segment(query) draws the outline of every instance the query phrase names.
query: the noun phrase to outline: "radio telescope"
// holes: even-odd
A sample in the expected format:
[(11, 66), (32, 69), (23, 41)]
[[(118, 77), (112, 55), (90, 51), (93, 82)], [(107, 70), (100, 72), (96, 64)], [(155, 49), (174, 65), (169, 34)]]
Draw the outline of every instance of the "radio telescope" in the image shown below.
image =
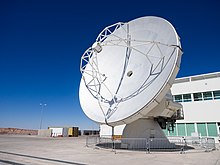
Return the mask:
[(150, 16), (135, 19), (129, 22), (120, 22), (107, 27), (99, 34), (94, 44), (89, 48), (85, 52), (82, 56), (81, 61), (80, 70), (82, 74), (79, 93), (80, 103), (85, 114), (91, 119), (101, 124), (106, 124), (112, 127), (123, 124), (127, 124), (122, 135), (126, 137), (166, 137), (160, 127), (165, 128), (168, 123), (173, 123), (177, 119), (182, 117), (180, 113), (182, 106), (178, 103), (172, 102), (172, 96), (170, 92), (171, 87), (179, 70), (182, 53), (180, 39), (173, 26), (163, 18)]

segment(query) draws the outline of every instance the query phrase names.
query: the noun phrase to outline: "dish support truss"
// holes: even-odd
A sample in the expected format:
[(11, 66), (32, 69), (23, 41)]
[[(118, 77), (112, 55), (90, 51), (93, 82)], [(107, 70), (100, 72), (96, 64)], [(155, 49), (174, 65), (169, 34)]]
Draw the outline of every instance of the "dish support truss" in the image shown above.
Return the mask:
[[(147, 88), (160, 74), (169, 62), (174, 53), (177, 49), (182, 50), (180, 45), (169, 45), (159, 42), (155, 41), (139, 40), (132, 39), (129, 30), (129, 23), (124, 23), (120, 22), (107, 27), (100, 33), (92, 47), (88, 48), (84, 53), (81, 58), (80, 69), (82, 76), (84, 82), (86, 87), (90, 93), (97, 101), (105, 119), (106, 124), (108, 124), (108, 120), (116, 111), (121, 102), (125, 102), (130, 99), (136, 96)], [(123, 70), (120, 81), (117, 88), (114, 92), (109, 90), (108, 86), (106, 85), (105, 81), (108, 77), (103, 73), (99, 69), (98, 59), (97, 56), (102, 50), (106, 46), (120, 46), (126, 48), (126, 54), (125, 56)], [(137, 88), (134, 92), (129, 95), (122, 98), (117, 97), (117, 94), (120, 89), (121, 84), (123, 81), (124, 76), (126, 76), (126, 70), (132, 51), (135, 51), (146, 57), (150, 64), (151, 64), (151, 68), (149, 76), (146, 79), (141, 86)], [(170, 50), (170, 54), (167, 61), (164, 61), (165, 57), (161, 49), (163, 47), (168, 47)], [(115, 31), (121, 28), (127, 34), (127, 38), (122, 38), (114, 33)], [(102, 96), (101, 88), (105, 88), (109, 93), (111, 95), (111, 99), (108, 99)], [(151, 58), (155, 58), (152, 53), (153, 49), (155, 51), (156, 48), (160, 56), (159, 56), (156, 63), (151, 61)], [(138, 50), (137, 46), (143, 46), (146, 45), (150, 48), (145, 52)], [(110, 40), (107, 39), (110, 34), (112, 39)], [(108, 112), (104, 111), (104, 107), (108, 109), (107, 111)]]

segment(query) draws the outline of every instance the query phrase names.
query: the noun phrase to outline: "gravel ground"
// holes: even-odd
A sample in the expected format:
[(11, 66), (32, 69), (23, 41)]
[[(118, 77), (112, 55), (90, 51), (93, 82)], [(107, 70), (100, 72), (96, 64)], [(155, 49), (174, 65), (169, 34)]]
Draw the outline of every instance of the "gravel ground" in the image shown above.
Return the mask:
[(181, 165), (220, 165), (220, 149), (210, 152), (204, 152), (204, 150), (200, 150), (192, 152), (188, 151), (184, 154), (180, 154), (179, 152), (157, 152), (146, 154), (146, 152), (136, 151), (131, 151), (119, 150), (116, 154), (110, 150), (89, 148), (85, 146), (86, 142), (85, 137), (71, 138), (46, 138), (34, 136), (3, 135), (0, 135), (0, 164), (5, 165), (12, 165), (10, 164), (19, 165), (62, 165), (64, 164), (69, 165), (119, 165), (123, 164), (130, 165), (140, 165), (144, 164), (155, 165), (172, 165), (176, 164)]

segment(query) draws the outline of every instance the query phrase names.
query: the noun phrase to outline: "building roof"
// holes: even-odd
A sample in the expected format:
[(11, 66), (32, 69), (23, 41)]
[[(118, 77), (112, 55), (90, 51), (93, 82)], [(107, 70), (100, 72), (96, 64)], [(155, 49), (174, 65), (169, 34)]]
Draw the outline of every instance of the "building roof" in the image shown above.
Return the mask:
[(203, 74), (192, 76), (184, 77), (180, 78), (176, 78), (174, 82), (174, 84), (188, 82), (202, 80), (214, 78), (216, 78), (220, 77), (220, 72), (212, 72), (214, 73)]

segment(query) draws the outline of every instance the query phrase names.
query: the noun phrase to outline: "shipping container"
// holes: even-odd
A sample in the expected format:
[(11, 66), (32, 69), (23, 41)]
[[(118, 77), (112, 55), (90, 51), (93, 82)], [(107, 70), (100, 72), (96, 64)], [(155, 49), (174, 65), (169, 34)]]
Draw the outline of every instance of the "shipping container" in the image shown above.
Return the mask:
[(73, 136), (73, 127), (69, 127), (68, 132), (68, 136), (71, 137)]
[(62, 132), (63, 137), (68, 137), (68, 127), (64, 127), (63, 130), (63, 134)]
[(63, 135), (63, 128), (49, 128), (51, 131), (51, 136), (54, 137), (62, 137)]
[(68, 136), (71, 137), (78, 137), (78, 127), (69, 127), (68, 130)]
[(78, 129), (79, 131), (78, 127), (74, 127), (74, 131), (73, 135), (74, 137), (78, 137)]
[(51, 130), (51, 136), (54, 137), (78, 137), (78, 127), (49, 127), (47, 128)]

